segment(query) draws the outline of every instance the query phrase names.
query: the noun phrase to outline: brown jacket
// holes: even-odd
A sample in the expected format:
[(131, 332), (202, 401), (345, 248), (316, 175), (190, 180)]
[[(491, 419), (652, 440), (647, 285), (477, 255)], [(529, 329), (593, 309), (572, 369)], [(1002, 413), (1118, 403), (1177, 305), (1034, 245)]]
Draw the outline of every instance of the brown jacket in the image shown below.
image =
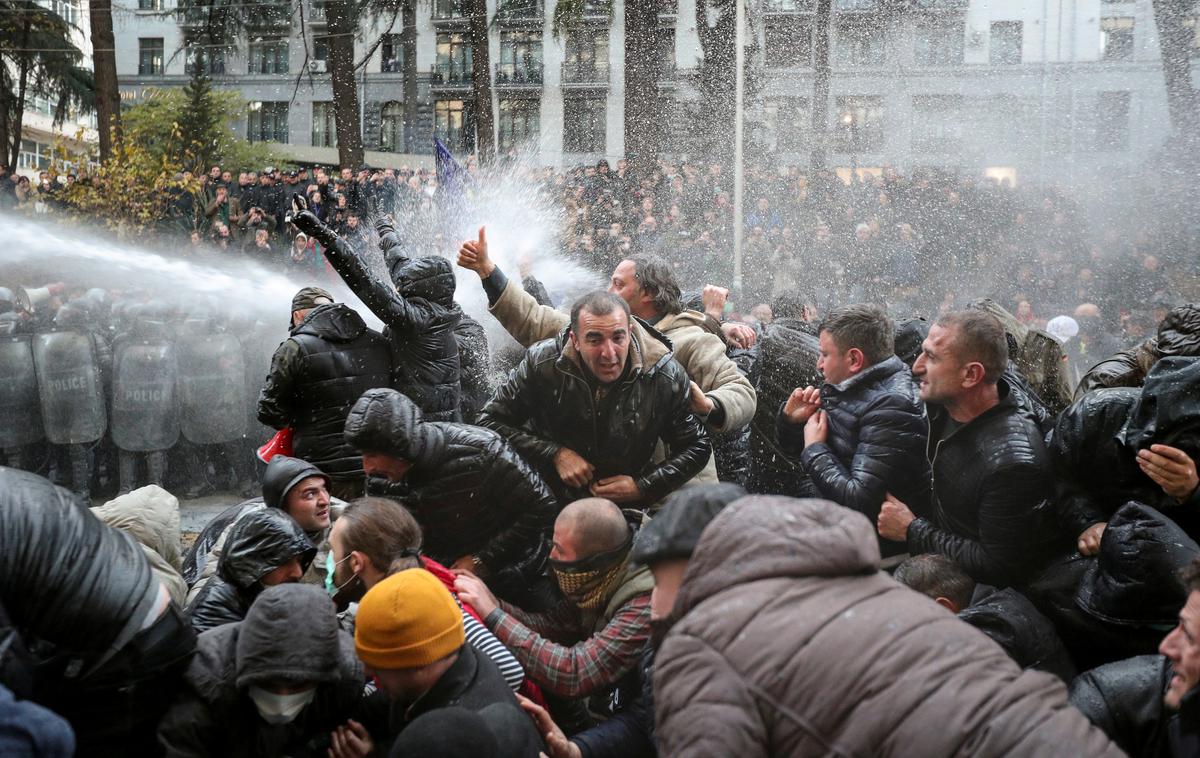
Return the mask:
[(864, 516), (826, 501), (754, 495), (732, 503), (706, 528), (685, 574), (675, 610), (680, 616), (656, 658), (654, 680), (657, 732), (662, 756), (966, 756), (1119, 756), (1123, 753), (1069, 704), (1062, 681), (1041, 671), (1022, 671), (995, 642), (928, 599), (904, 587), (878, 570), (880, 555), (872, 526)]

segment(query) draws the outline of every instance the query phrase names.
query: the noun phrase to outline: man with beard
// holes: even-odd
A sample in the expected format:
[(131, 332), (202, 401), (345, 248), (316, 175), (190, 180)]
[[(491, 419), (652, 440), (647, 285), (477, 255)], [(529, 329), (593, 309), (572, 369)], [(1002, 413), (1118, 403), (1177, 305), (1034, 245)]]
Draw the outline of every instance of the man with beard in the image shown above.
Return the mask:
[(624, 690), (627, 676), (634, 670), (650, 633), (650, 595), (654, 583), (648, 568), (634, 566), (630, 560), (634, 532), (615, 503), (601, 498), (589, 498), (573, 502), (563, 509), (555, 523), (550, 563), (565, 600), (549, 612), (534, 615), (500, 602), (477, 576), (463, 571), (454, 584), (459, 597), (477, 610), (493, 633), (517, 656), (528, 676), (545, 691), (560, 698), (573, 699), (609, 693), (620, 685)]
[(720, 483), (689, 488), (670, 495), (658, 515), (641, 530), (632, 553), (632, 559), (640, 564), (648, 566), (655, 579), (655, 587), (651, 594), (651, 641), (644, 647), (640, 664), (633, 672), (638, 685), (630, 701), (617, 704), (614, 715), (609, 719), (568, 739), (546, 710), (526, 698), (521, 698), (522, 705), (533, 718), (544, 738), (551, 758), (648, 758), (655, 755), (652, 677), (655, 652), (676, 618), (674, 611), (675, 598), (689, 559), (706, 526), (725, 506), (747, 493), (739, 485)]

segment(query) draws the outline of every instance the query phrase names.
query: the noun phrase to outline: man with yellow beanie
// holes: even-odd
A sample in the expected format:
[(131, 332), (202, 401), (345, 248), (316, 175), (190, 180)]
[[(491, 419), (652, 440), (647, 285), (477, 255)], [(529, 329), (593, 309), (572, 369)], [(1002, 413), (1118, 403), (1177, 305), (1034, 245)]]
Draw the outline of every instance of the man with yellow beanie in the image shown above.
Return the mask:
[[(466, 644), (461, 611), (444, 585), (428, 571), (411, 568), (391, 576), (372, 587), (361, 600), (356, 617), (355, 649), (368, 675), (374, 677), (382, 693), (372, 697), (377, 708), (367, 708), (367, 712), (378, 711), (378, 701), (385, 696), (390, 702), (387, 718), (366, 718), (373, 740), (391, 742), (418, 716), (440, 709), (454, 707), (484, 714), (501, 749), (499, 755), (536, 757), (545, 747), (533, 723), (525, 718), (495, 718), (507, 708), (520, 711), (514, 696), (495, 664)], [(337, 758), (365, 755), (361, 748), (371, 749), (349, 734), (335, 734), (333, 755)], [(498, 704), (505, 708), (488, 708)]]

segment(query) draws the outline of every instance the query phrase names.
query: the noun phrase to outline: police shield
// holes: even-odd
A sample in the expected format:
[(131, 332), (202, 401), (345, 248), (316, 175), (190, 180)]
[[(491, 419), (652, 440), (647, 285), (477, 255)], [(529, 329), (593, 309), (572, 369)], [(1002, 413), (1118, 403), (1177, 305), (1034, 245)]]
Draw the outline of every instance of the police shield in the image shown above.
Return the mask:
[(239, 340), (232, 333), (201, 334), (188, 334), (180, 337), (178, 345), (178, 382), (182, 432), (185, 438), (194, 444), (213, 444), (239, 439), (245, 434), (247, 422), (245, 375), (245, 360)]
[(4, 429), (0, 444), (8, 447), (17, 447), (37, 442), (44, 438), (31, 336), (27, 335), (0, 336), (0, 429)]
[(34, 358), (41, 406), (42, 420), (46, 438), (54, 444), (93, 443), (104, 435), (107, 421), (105, 400), (102, 388), (98, 362), (91, 337), (87, 334), (74, 331), (57, 331), (38, 334), (33, 337)]
[(176, 386), (177, 370), (174, 344), (167, 342), (147, 342), (135, 339), (118, 342), (114, 352), (111, 429), (113, 441), (120, 450), (132, 452), (145, 452), (165, 450), (174, 446), (180, 434), (180, 417)]

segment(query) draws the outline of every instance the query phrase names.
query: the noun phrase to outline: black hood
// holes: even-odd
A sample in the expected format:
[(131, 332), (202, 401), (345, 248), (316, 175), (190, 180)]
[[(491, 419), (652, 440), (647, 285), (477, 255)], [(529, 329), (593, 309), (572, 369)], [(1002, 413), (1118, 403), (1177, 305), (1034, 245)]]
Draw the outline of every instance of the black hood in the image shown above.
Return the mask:
[(1130, 411), (1127, 423), (1116, 437), (1130, 457), (1156, 443), (1178, 447), (1194, 459), (1200, 457), (1200, 357), (1164, 357), (1156, 362), (1147, 375), (1139, 396)]
[(632, 560), (640, 564), (649, 565), (665, 560), (690, 558), (706, 527), (727, 505), (748, 494), (743, 487), (732, 483), (715, 483), (681, 489), (667, 497), (659, 513), (641, 529), (631, 555)]
[(393, 259), (393, 265), (389, 267), (389, 273), (398, 293), (407, 298), (421, 298), (438, 305), (449, 308), (454, 306), (454, 296), (456, 284), (453, 270), (448, 260), (437, 256), (424, 256), (419, 258), (411, 259), (399, 257)]
[(331, 342), (350, 342), (360, 337), (367, 329), (366, 324), (358, 313), (344, 303), (323, 304), (313, 308), (301, 323), (292, 329), (291, 334), (296, 335), (305, 334), (315, 336)]
[(349, 412), (344, 427), (346, 441), (356, 450), (383, 453), (408, 461), (419, 461), (428, 457), (435, 447), (441, 447), (442, 433), (434, 426), (424, 423), (422, 412), (412, 400), (398, 391), (387, 388), (375, 388), (364, 393)]
[(1178, 306), (1170, 311), (1160, 324), (1157, 335), (1157, 347), (1163, 356), (1200, 356), (1200, 303), (1191, 303)]
[(895, 329), (894, 352), (903, 362), (911, 368), (920, 354), (923, 341), (928, 335), (930, 324), (921, 318), (911, 318), (907, 319), (898, 319), (895, 323)]
[(266, 589), (257, 597), (240, 626), (236, 647), (237, 685), (239, 690), (257, 683), (272, 681), (296, 684), (333, 681), (339, 678), (339, 648), (342, 642), (335, 609), (330, 597), (319, 587), (303, 584), (285, 584)]
[(282, 455), (277, 455), (271, 459), (263, 475), (262, 491), (265, 504), (270, 508), (283, 509), (287, 493), (303, 479), (315, 476), (324, 477), (327, 488), (330, 482), (329, 477), (312, 464), (300, 459)]
[(1187, 593), (1178, 577), (1178, 572), (1200, 555), (1200, 547), (1173, 521), (1149, 506), (1130, 501), (1120, 508), (1109, 521), (1102, 538), (1099, 554), (1086, 569), (1076, 594), (1076, 604), (1087, 614), (1110, 623), (1129, 626), (1163, 625), (1172, 626), (1177, 622), (1177, 614), (1186, 601)]
[(247, 514), (235, 524), (228, 537), (219, 562), (218, 573), (223, 579), (243, 591), (252, 589), (263, 576), (294, 558), (299, 556), (302, 569), (306, 572), (315, 557), (317, 549), (297, 523), (282, 511), (268, 508)]

